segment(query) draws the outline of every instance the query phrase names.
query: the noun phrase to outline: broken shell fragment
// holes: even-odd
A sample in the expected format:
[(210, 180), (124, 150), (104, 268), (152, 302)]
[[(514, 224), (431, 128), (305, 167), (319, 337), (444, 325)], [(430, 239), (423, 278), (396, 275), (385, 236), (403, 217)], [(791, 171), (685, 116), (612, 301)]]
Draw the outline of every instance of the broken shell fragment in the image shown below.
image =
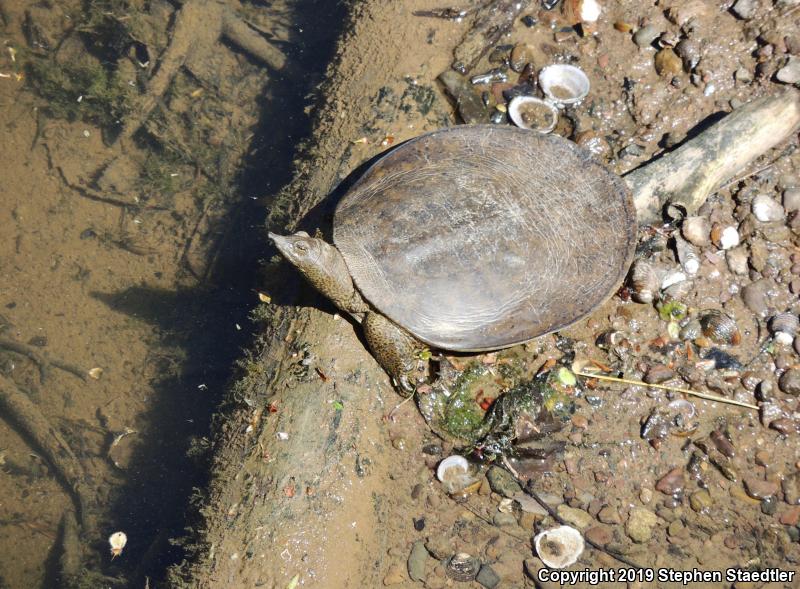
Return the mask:
[(646, 304), (651, 303), (657, 299), (661, 285), (661, 273), (647, 260), (640, 259), (634, 262), (629, 273), (628, 281), (632, 291), (632, 297), (634, 301)]
[(108, 539), (110, 547), (110, 551), (113, 559), (121, 554), (127, 542), (127, 535), (123, 532), (119, 531), (112, 534)]
[(567, 21), (573, 26), (580, 25), (582, 34), (587, 35), (593, 34), (597, 31), (596, 24), (602, 11), (601, 5), (595, 0), (564, 0), (562, 11)]
[(470, 471), (470, 466), (467, 460), (463, 456), (457, 455), (451, 455), (440, 462), (437, 468), (436, 477), (443, 485), (448, 494), (453, 494), (463, 490), (475, 482), (475, 479)]
[(554, 64), (545, 67), (539, 73), (539, 84), (546, 97), (555, 103), (565, 105), (578, 103), (587, 96), (590, 88), (590, 81), (584, 72), (576, 66), (564, 64)]
[(446, 567), (446, 573), (449, 578), (461, 582), (468, 582), (474, 580), (480, 570), (481, 564), (480, 560), (466, 553), (457, 553), (448, 560)]
[(584, 539), (578, 530), (569, 526), (560, 526), (537, 534), (534, 538), (534, 544), (538, 556), (548, 568), (565, 568), (575, 563), (584, 550)]
[(518, 96), (513, 98), (508, 107), (508, 114), (514, 124), (518, 127), (535, 131), (543, 134), (550, 133), (556, 126), (558, 119), (558, 110), (552, 103), (530, 96)]

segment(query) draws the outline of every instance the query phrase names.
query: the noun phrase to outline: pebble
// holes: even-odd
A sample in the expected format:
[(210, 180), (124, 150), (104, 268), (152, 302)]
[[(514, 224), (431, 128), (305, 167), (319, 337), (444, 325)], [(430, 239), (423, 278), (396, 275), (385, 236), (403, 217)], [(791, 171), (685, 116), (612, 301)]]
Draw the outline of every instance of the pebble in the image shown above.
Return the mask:
[(670, 48), (664, 48), (657, 53), (654, 58), (654, 62), (655, 68), (658, 74), (665, 77), (671, 77), (681, 72), (683, 67), (681, 58)]
[(577, 428), (583, 430), (587, 430), (589, 425), (587, 417), (581, 414), (574, 414), (571, 419), (572, 425)]
[(694, 492), (689, 498), (691, 508), (695, 511), (699, 513), (705, 512), (709, 510), (713, 503), (710, 495), (708, 491), (702, 488), (701, 490)]
[(405, 572), (401, 566), (397, 564), (392, 564), (389, 568), (386, 575), (383, 580), (383, 585), (388, 586), (397, 585), (405, 582), (407, 578)]
[(755, 455), (755, 460), (756, 464), (766, 467), (771, 464), (771, 453), (766, 450), (758, 450)]
[(768, 283), (763, 279), (751, 283), (742, 288), (741, 293), (742, 300), (748, 308), (757, 315), (763, 318), (767, 316), (769, 309), (767, 292), (768, 288)]
[(718, 227), (716, 232), (712, 227), (712, 239), (719, 248), (725, 250), (731, 249), (740, 244), (740, 238), (738, 230), (734, 226)]
[(787, 84), (795, 84), (800, 83), (800, 58), (791, 55), (786, 65), (779, 69), (776, 75), (777, 80)]
[(517, 521), (513, 513), (507, 513), (499, 512), (494, 515), (493, 520), (493, 524), (498, 527), (508, 527), (517, 525)]
[(626, 524), (625, 529), (627, 534), (634, 542), (641, 543), (647, 542), (651, 539), (654, 529), (658, 523), (658, 518), (656, 514), (644, 508), (635, 507), (630, 510), (629, 518)]
[(587, 529), (584, 534), (585, 538), (589, 541), (600, 546), (603, 546), (607, 544), (613, 539), (613, 535), (610, 529), (606, 526), (594, 526)]
[(593, 518), (585, 511), (562, 504), (557, 507), (557, 515), (565, 521), (578, 529), (584, 529), (590, 526), (593, 522)]
[(753, 199), (751, 207), (753, 214), (759, 222), (774, 222), (783, 220), (785, 212), (782, 206), (775, 200), (769, 196), (764, 194), (759, 194)]
[(534, 51), (532, 47), (523, 43), (517, 43), (511, 52), (509, 65), (517, 73), (522, 72), (526, 65), (533, 62)]
[(538, 557), (531, 557), (524, 560), (524, 571), (527, 576), (536, 583), (536, 587), (540, 589), (559, 589), (561, 586), (557, 581), (541, 581), (539, 577), (539, 571), (545, 568), (544, 564)]
[(652, 501), (653, 497), (653, 491), (648, 487), (642, 487), (639, 493), (639, 497), (640, 501), (644, 504), (648, 504)]
[(659, 479), (655, 486), (656, 490), (667, 495), (673, 495), (683, 490), (685, 482), (682, 467), (675, 467)]
[(493, 589), (499, 585), (501, 580), (500, 576), (493, 570), (491, 566), (484, 564), (481, 567), (475, 579), (480, 585), (489, 589)]
[(688, 536), (688, 531), (686, 527), (680, 519), (676, 519), (670, 523), (667, 529), (667, 533), (670, 537), (675, 538), (684, 538)]
[(642, 47), (650, 46), (661, 33), (661, 31), (652, 25), (647, 25), (634, 32), (633, 39), (637, 46)]
[(454, 551), (455, 547), (448, 537), (447, 538), (440, 536), (436, 536), (429, 538), (425, 544), (425, 547), (430, 554), (436, 559), (440, 561), (451, 555)]
[(758, 6), (757, 0), (737, 0), (737, 2), (733, 5), (732, 10), (736, 16), (744, 20), (749, 20), (753, 18), (757, 12)]
[(774, 515), (777, 511), (778, 502), (777, 498), (773, 495), (766, 498), (762, 500), (761, 505), (761, 511), (766, 515)]
[(761, 500), (774, 495), (779, 491), (779, 485), (777, 482), (760, 480), (753, 477), (745, 477), (743, 481), (744, 483), (745, 489), (750, 497)]
[(779, 379), (778, 384), (780, 389), (785, 393), (794, 396), (800, 395), (800, 369), (794, 368), (784, 372)]
[(738, 248), (728, 250), (726, 253), (726, 260), (729, 270), (733, 273), (739, 275), (747, 275), (749, 270), (748, 265), (748, 255), (745, 247), (736, 247)]
[(501, 467), (494, 466), (489, 469), (486, 475), (487, 479), (492, 490), (504, 497), (512, 498), (522, 490), (511, 474)]
[(617, 509), (607, 505), (601, 509), (597, 516), (598, 520), (606, 524), (617, 524), (621, 523), (621, 518), (619, 513)]
[(710, 223), (706, 217), (698, 216), (685, 217), (681, 226), (681, 234), (685, 239), (694, 245), (702, 247), (710, 244), (710, 235), (711, 227)]
[(665, 365), (654, 365), (649, 367), (643, 379), (647, 384), (657, 384), (662, 383), (674, 377), (675, 373), (672, 369)]
[(779, 520), (781, 524), (789, 526), (796, 526), (800, 518), (800, 507), (795, 506), (789, 509), (790, 510), (785, 511), (779, 516)]
[(798, 473), (794, 473), (784, 478), (781, 485), (784, 496), (784, 500), (787, 504), (794, 505), (800, 505), (800, 482), (798, 479)]
[(421, 582), (425, 580), (425, 566), (428, 556), (428, 552), (423, 541), (418, 541), (413, 544), (407, 563), (407, 567), (409, 576), (413, 581)]
[(800, 187), (791, 187), (785, 189), (782, 196), (783, 207), (787, 211), (795, 211), (800, 210)]

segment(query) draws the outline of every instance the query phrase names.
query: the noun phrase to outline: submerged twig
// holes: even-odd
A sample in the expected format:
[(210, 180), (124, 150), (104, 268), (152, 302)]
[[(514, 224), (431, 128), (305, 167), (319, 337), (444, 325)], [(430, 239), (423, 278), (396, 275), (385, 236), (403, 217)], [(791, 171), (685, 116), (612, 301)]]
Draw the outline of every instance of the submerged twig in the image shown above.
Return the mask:
[(679, 392), (688, 395), (716, 402), (739, 406), (758, 411), (759, 406), (707, 393), (700, 392), (689, 389), (667, 385), (651, 383), (636, 380), (612, 377), (589, 372), (575, 371), (575, 374), (581, 376), (588, 378), (595, 378), (602, 380), (619, 383)]
[(64, 483), (75, 504), (85, 528), (92, 528), (86, 525), (88, 516), (87, 507), (92, 504), (92, 493), (86, 481), (83, 467), (71, 448), (60, 434), (49, 422), (34, 403), (22, 392), (12, 380), (0, 375), (0, 404), (4, 417), (9, 418), (33, 443), (56, 471), (60, 480)]
[(48, 357), (43, 353), (30, 346), (8, 339), (0, 338), (0, 349), (4, 349), (27, 357), (31, 360), (38, 366), (40, 374), (40, 379), (43, 384), (49, 375), (51, 366), (62, 370), (71, 374), (86, 382), (87, 371), (75, 365), (70, 364), (57, 359), (52, 359)]

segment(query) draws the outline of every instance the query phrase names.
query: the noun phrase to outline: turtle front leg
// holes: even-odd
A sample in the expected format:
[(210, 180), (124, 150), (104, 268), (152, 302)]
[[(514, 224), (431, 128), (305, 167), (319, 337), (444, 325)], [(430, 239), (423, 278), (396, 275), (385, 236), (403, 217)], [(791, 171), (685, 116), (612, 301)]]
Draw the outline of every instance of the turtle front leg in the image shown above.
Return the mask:
[(383, 368), (392, 378), (403, 396), (410, 396), (414, 393), (418, 384), (426, 381), (427, 361), (423, 358), (427, 350), (427, 346), (382, 315), (375, 312), (367, 312), (362, 323), (366, 340), (373, 355)]

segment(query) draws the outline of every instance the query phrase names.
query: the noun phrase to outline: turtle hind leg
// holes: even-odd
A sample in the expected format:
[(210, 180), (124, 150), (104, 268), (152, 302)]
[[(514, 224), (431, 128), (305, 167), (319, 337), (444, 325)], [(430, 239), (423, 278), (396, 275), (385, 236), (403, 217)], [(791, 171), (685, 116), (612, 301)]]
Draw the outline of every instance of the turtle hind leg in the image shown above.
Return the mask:
[(427, 363), (423, 358), (427, 347), (406, 331), (395, 324), (381, 314), (374, 312), (367, 312), (362, 323), (366, 340), (373, 355), (383, 368), (392, 378), (402, 394), (408, 396), (414, 393), (418, 384), (426, 381), (427, 369)]

